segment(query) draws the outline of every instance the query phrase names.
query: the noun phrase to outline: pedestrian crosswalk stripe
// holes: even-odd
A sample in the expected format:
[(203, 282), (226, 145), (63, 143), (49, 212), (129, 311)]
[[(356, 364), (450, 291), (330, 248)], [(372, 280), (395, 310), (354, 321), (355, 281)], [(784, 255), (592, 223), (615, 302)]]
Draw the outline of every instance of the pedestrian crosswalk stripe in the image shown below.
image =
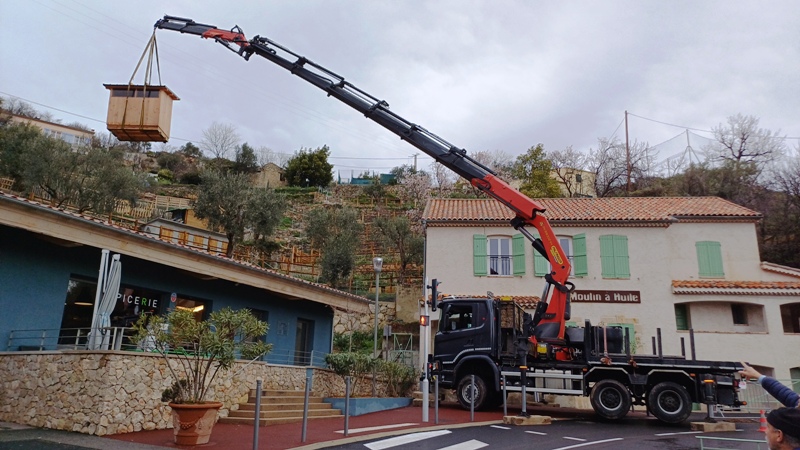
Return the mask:
[(473, 439), (474, 440), (467, 441), (439, 449), (440, 450), (476, 450), (488, 446), (489, 444)]
[[(416, 423), (398, 423), (400, 424), (381, 425), (383, 426), (366, 427), (362, 428), (348, 429), (349, 434), (365, 432), (380, 430), (386, 429), (403, 427), (408, 426), (419, 425)], [(339, 430), (335, 433), (343, 434), (345, 430)]]
[(496, 425), (491, 425), (492, 428), (502, 429), (505, 430), (509, 430), (510, 428), (511, 427), (507, 427)]
[(395, 437), (365, 444), (365, 446), (371, 450), (380, 450), (394, 447), (408, 443), (420, 441), (452, 433), (448, 430), (439, 430), (437, 431), (414, 433)]
[(544, 432), (529, 431), (525, 431), (525, 433), (528, 433), (538, 435), (544, 436), (548, 434)]

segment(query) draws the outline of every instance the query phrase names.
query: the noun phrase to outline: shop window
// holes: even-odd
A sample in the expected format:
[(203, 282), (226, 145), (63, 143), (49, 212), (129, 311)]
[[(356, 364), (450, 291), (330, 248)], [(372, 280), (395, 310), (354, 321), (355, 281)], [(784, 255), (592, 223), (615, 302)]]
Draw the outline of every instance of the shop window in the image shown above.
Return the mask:
[(780, 310), (784, 333), (800, 333), (800, 303), (788, 303), (780, 306)]
[(207, 317), (210, 309), (210, 302), (184, 296), (178, 295), (174, 304), (175, 309), (190, 311), (194, 314), (195, 320), (200, 321)]

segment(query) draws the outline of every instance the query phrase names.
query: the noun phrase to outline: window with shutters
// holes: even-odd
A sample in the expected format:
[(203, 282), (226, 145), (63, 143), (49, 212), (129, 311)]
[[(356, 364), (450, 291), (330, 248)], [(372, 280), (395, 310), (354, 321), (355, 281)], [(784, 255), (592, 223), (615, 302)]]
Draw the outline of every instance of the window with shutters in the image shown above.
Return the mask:
[(600, 239), (601, 272), (602, 278), (611, 279), (630, 279), (630, 274), (627, 236), (615, 235), (602, 235)]
[(711, 241), (697, 241), (696, 246), (699, 270), (699, 276), (705, 278), (724, 278), (723, 263), (722, 261), (721, 246), (719, 242)]
[(473, 238), (473, 272), (475, 276), (521, 276), (525, 274), (525, 243), (524, 236), (519, 234), (512, 237), (504, 236), (487, 236), (475, 234)]
[[(566, 257), (570, 262), (571, 267), (570, 276), (584, 276), (588, 275), (588, 267), (586, 253), (585, 233), (573, 236), (556, 236)], [(534, 274), (537, 276), (543, 276), (552, 270), (549, 262), (545, 257), (534, 250)]]

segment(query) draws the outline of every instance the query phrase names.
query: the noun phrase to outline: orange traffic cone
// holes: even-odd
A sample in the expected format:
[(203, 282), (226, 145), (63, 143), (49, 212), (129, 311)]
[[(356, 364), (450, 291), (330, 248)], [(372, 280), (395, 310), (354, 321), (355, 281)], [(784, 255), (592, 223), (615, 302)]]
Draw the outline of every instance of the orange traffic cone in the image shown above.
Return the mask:
[(760, 427), (757, 431), (765, 433), (767, 430), (767, 424), (764, 410), (760, 410), (760, 420), (759, 418)]

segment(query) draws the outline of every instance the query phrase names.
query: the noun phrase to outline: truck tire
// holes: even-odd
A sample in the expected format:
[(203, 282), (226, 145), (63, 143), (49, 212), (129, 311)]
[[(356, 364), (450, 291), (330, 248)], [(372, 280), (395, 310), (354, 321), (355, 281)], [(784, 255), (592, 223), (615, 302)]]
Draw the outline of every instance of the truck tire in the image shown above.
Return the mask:
[[(479, 376), (475, 374), (474, 381), (474, 396), (475, 394), (474, 407), (475, 410), (481, 410), (487, 408), (491, 402), (491, 396), (487, 388), (486, 382)], [(470, 410), (470, 403), (473, 392), (471, 392), (471, 376), (465, 376), (459, 381), (456, 392), (459, 403), (465, 409)]]
[(600, 380), (593, 387), (590, 396), (590, 401), (593, 408), (597, 415), (606, 420), (618, 420), (624, 418), (627, 414), (631, 407), (631, 396), (629, 390), (621, 382), (614, 380)]
[(665, 423), (674, 424), (680, 423), (686, 420), (691, 413), (692, 405), (691, 400), (688, 393), (684, 387), (674, 382), (663, 382), (654, 386), (648, 393), (648, 407), (651, 412), (656, 418)]

